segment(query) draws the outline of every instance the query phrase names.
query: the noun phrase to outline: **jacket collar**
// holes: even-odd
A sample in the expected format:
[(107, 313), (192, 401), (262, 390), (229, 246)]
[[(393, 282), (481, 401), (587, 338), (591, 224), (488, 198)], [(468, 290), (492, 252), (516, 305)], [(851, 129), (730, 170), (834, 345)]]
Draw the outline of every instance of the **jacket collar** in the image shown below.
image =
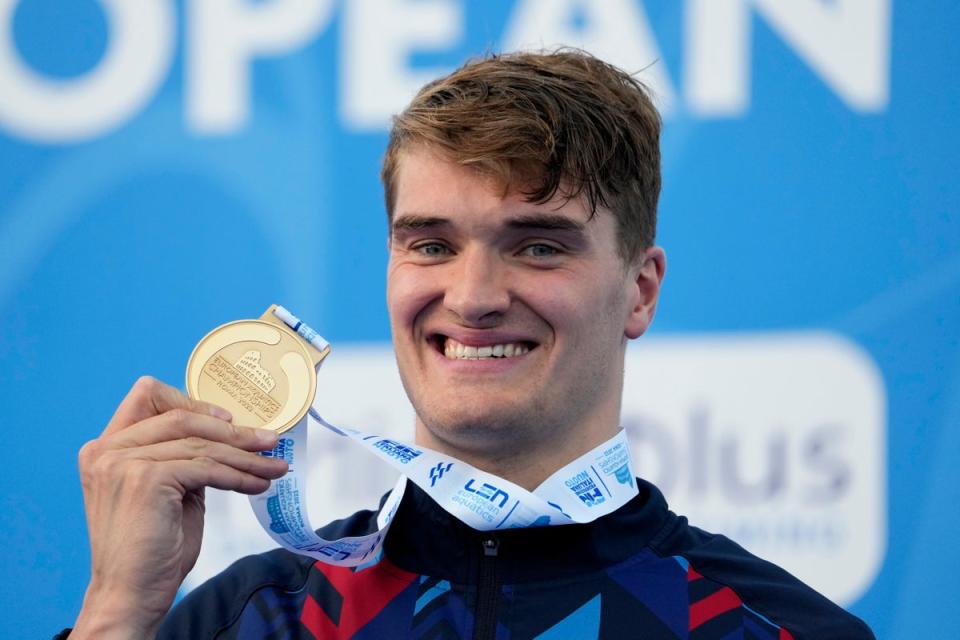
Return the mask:
[(461, 584), (475, 583), (480, 559), (485, 557), (484, 540), (496, 539), (496, 560), (503, 583), (516, 583), (581, 576), (607, 568), (637, 554), (666, 527), (675, 522), (677, 517), (669, 511), (662, 493), (652, 484), (638, 479), (639, 494), (620, 509), (590, 523), (487, 532), (475, 531), (445, 511), (427, 494), (409, 480), (405, 494), (385, 542), (385, 554), (392, 563), (405, 570)]

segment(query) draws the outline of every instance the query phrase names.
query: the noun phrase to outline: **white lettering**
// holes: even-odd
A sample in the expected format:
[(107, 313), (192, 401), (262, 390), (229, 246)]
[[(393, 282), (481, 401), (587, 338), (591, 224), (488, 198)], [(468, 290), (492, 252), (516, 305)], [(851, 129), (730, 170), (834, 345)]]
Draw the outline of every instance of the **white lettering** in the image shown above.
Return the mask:
[(888, 102), (890, 66), (890, 0), (798, 0), (791, 2), (779, 2), (775, 0), (688, 0), (686, 16), (684, 84), (690, 109), (697, 114), (711, 116), (732, 116), (744, 113), (749, 106), (750, 78), (751, 6), (763, 18), (848, 106), (857, 111), (870, 112), (882, 110)]
[[(787, 3), (770, 0), (688, 0), (684, 38), (684, 85), (690, 113), (704, 118), (742, 115), (750, 105), (751, 23), (754, 14), (765, 20), (842, 101), (858, 113), (882, 110), (889, 101), (891, 0), (799, 0)], [(21, 59), (14, 41), (12, 19), (20, 0), (0, 0), (0, 126), (18, 136), (48, 143), (88, 140), (116, 129), (147, 105), (167, 73), (174, 51), (175, 4), (169, 0), (99, 0), (108, 22), (108, 44), (102, 60), (89, 73), (67, 80), (44, 77)], [(250, 119), (252, 60), (282, 54), (298, 49), (330, 23), (334, 0), (188, 0), (185, 21), (186, 124), (192, 130), (206, 135), (240, 131)], [(343, 4), (339, 107), (344, 127), (363, 130), (384, 129), (422, 84), (450, 69), (412, 65), (411, 52), (447, 50), (461, 40), (465, 28), (462, 3), (452, 0), (353, 0)], [(662, 111), (669, 116), (676, 94), (641, 2), (634, 0), (518, 0), (501, 39), (503, 50), (579, 46), (631, 72), (642, 71), (641, 79), (650, 86)]]
[(105, 134), (120, 126), (145, 105), (154, 94), (167, 72), (173, 52), (175, 16), (169, 0), (99, 0), (107, 18), (109, 36), (106, 53), (96, 67), (78, 78), (63, 81), (44, 78), (24, 64), (17, 51), (13, 36), (12, 19), (19, 0), (0, 0), (0, 124), (15, 134), (38, 141), (55, 143), (81, 141)]
[(401, 110), (423, 84), (450, 70), (429, 68), (411, 69), (409, 62), (410, 53), (417, 49), (440, 49), (452, 47), (462, 36), (464, 24), (461, 5), (442, 0), (352, 0), (343, 4), (343, 48), (340, 54), (341, 76), (341, 116), (345, 125), (357, 129), (383, 129), (389, 126), (390, 117)]
[(271, 2), (254, 3), (242, 0), (192, 0), (188, 5), (187, 53), (187, 118), (190, 128), (203, 133), (230, 133), (242, 128), (248, 122), (251, 99), (250, 80), (252, 59), (258, 57), (287, 53), (302, 45), (321, 30), (330, 19), (332, 0), (275, 0)]

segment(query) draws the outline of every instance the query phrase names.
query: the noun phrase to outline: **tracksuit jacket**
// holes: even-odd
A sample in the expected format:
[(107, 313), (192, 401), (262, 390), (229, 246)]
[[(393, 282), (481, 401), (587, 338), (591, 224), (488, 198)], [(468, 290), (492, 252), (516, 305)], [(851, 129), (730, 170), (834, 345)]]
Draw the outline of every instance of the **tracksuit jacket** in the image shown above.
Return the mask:
[[(725, 537), (704, 532), (668, 510), (664, 497), (655, 486), (639, 480), (639, 495), (617, 511), (588, 524), (482, 532), (471, 529), (444, 511), (424, 492), (410, 482), (386, 539), (381, 557), (354, 569), (332, 566), (281, 549), (244, 558), (185, 597), (165, 618), (159, 638), (379, 638), (575, 639), (580, 638), (762, 640), (861, 640), (875, 637), (865, 624), (776, 566), (755, 557)], [(360, 511), (318, 531), (326, 540), (376, 531), (376, 511)]]

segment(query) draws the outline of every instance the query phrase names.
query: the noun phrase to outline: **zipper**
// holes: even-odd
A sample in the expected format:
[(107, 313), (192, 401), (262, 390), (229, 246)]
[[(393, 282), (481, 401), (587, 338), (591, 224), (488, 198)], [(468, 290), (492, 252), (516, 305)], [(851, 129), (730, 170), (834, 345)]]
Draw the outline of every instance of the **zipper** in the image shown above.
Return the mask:
[(477, 601), (473, 636), (474, 640), (492, 640), (496, 639), (497, 619), (497, 606), (500, 594), (500, 587), (497, 572), (497, 561), (500, 542), (496, 536), (491, 534), (482, 539), (483, 555), (480, 559), (477, 593)]

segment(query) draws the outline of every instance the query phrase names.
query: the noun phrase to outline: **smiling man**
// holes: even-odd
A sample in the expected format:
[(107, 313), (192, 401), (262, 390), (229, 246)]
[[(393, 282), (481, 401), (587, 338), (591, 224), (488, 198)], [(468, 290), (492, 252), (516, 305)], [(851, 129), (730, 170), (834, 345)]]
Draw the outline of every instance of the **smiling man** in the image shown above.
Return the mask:
[[(534, 492), (562, 468), (592, 451), (616, 451), (626, 342), (643, 335), (653, 318), (665, 269), (664, 252), (653, 244), (660, 183), (659, 144), (660, 119), (643, 86), (629, 75), (580, 51), (512, 55), (476, 60), (424, 88), (394, 123), (382, 173), (389, 224), (387, 304), (402, 383), (416, 411), (415, 443)], [(379, 556), (357, 567), (338, 567), (282, 550), (244, 559), (195, 591), (167, 615), (177, 587), (196, 559), (202, 522), (202, 489), (208, 486), (257, 494), (285, 471), (285, 463), (255, 454), (276, 444), (275, 436), (236, 426), (217, 408), (188, 399), (149, 378), (134, 387), (101, 437), (85, 446), (80, 461), (91, 534), (93, 576), (75, 632), (78, 637), (300, 638), (673, 638), (854, 639), (873, 637), (865, 625), (782, 570), (751, 555), (726, 538), (701, 531), (669, 511), (661, 493), (651, 484), (618, 473), (616, 480), (632, 490), (619, 506), (598, 488), (583, 500), (598, 514), (571, 524), (486, 531), (472, 529), (418, 486), (408, 486)], [(377, 512), (361, 511), (320, 531), (326, 540), (376, 532)]]
[(417, 411), (417, 443), (462, 459), (532, 490), (557, 469), (613, 436), (617, 432), (625, 341), (641, 334), (651, 320), (664, 267), (663, 251), (649, 246), (627, 261), (618, 253), (616, 221), (608, 211), (592, 212), (583, 197), (567, 198), (558, 192), (542, 203), (530, 203), (524, 192), (537, 188), (535, 184), (503, 185), (504, 179), (456, 162), (442, 149), (414, 145), (396, 153), (393, 186), (397, 194), (392, 214), (388, 294), (395, 348), (403, 384)]

